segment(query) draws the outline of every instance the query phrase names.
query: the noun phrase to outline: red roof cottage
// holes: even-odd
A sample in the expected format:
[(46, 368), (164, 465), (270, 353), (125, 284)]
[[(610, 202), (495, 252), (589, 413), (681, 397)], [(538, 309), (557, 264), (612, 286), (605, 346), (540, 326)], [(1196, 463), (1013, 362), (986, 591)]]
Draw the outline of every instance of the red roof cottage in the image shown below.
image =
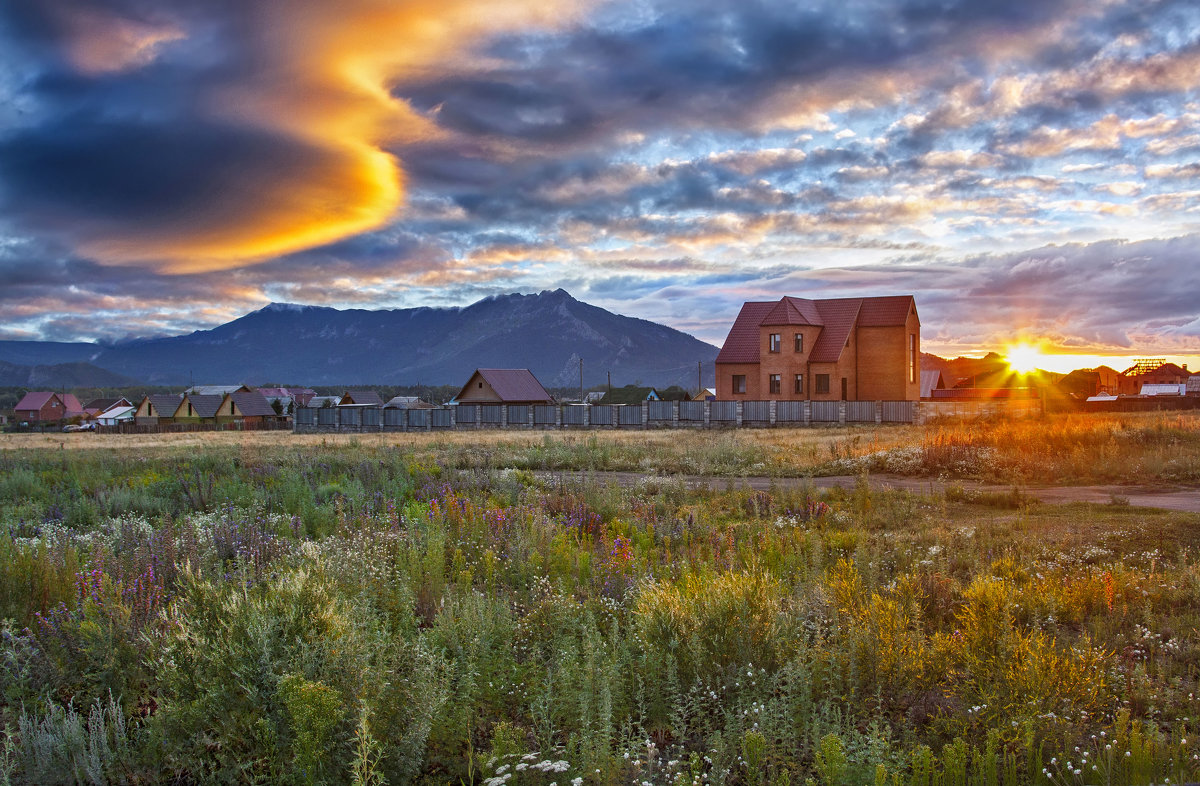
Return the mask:
[(77, 398), (72, 394), (62, 394), (44, 391), (26, 393), (14, 408), (15, 420), (32, 423), (45, 422), (54, 422), (83, 414), (83, 408)]
[(786, 296), (775, 302), (745, 302), (716, 360), (717, 400), (917, 400), (920, 395), (920, 325), (912, 295), (815, 300)]

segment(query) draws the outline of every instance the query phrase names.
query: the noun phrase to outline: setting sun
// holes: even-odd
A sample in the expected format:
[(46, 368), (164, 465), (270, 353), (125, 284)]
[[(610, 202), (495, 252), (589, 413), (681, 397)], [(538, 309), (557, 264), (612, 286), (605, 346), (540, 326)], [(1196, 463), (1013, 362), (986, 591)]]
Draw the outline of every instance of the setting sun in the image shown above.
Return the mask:
[(1012, 369), (1018, 373), (1025, 374), (1036, 370), (1043, 361), (1044, 357), (1038, 347), (1026, 344), (1018, 344), (1008, 348), (1006, 355), (1007, 362)]

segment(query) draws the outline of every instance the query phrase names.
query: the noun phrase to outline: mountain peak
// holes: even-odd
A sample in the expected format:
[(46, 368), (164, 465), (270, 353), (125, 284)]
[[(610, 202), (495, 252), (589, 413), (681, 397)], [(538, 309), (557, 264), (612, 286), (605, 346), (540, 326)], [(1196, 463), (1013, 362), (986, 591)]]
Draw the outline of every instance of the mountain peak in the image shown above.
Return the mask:
[(266, 306), (258, 310), (258, 313), (294, 313), (306, 311), (313, 307), (307, 305), (281, 302), (271, 302)]

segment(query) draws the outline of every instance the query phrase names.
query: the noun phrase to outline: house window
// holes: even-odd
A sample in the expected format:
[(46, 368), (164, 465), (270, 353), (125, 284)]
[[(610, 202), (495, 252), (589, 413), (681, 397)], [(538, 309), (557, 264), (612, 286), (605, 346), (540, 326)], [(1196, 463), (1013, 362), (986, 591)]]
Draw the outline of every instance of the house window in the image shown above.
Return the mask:
[(777, 333), (769, 334), (769, 352), (774, 353), (779, 353), (781, 350), (781, 334)]
[(916, 333), (910, 334), (909, 361), (909, 374), (910, 382), (917, 382), (917, 348)]
[(732, 392), (735, 394), (744, 394), (746, 391), (746, 375), (732, 375)]
[(770, 394), (781, 394), (781, 375), (777, 374), (773, 374), (769, 376), (769, 390)]
[(828, 394), (830, 390), (830, 374), (816, 374), (816, 394)]
[(482, 389), (483, 385), (484, 384), (480, 381), (477, 385), (478, 389)]
[(803, 353), (804, 337), (802, 333), (794, 333), (794, 351), (797, 353)]
[(803, 374), (794, 374), (794, 394), (804, 394), (803, 383)]

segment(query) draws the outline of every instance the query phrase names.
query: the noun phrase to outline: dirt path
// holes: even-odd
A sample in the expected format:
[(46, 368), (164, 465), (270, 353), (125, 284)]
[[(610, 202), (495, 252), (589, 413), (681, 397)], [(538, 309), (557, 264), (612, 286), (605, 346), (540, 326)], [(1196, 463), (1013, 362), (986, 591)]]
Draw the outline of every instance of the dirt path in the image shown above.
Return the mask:
[[(1119, 504), (1196, 513), (1200, 513), (1200, 489), (1129, 486), (1024, 486), (1019, 488), (1021, 493), (1047, 503), (1062, 504), (1077, 502), (1101, 504)], [(853, 488), (857, 481), (856, 476), (836, 476), (807, 478), (727, 477), (682, 475), (683, 482), (690, 487), (723, 488), (730, 485), (761, 490), (796, 487), (806, 484), (822, 489), (838, 487)], [(871, 475), (868, 480), (873, 490), (898, 489), (924, 494), (943, 493), (948, 486), (962, 488), (967, 492), (1009, 494), (1014, 486), (961, 482), (955, 482), (887, 475)], [(608, 479), (622, 486), (630, 486), (648, 479), (667, 481), (677, 480), (681, 476), (660, 476), (629, 472), (541, 472), (536, 474), (546, 479), (568, 482), (586, 477), (602, 480)]]

